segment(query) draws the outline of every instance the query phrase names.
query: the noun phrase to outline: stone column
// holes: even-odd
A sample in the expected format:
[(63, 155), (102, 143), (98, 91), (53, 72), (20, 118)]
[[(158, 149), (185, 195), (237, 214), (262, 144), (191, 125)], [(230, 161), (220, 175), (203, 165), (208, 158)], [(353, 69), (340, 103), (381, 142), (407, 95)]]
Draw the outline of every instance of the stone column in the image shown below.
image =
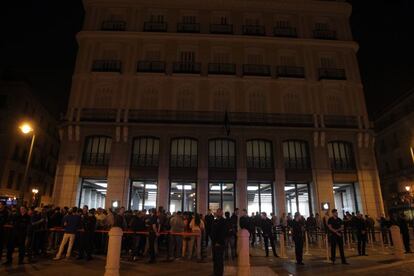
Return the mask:
[(237, 158), (236, 162), (237, 166), (237, 177), (235, 191), (236, 189), (236, 207), (240, 209), (247, 209), (248, 204), (247, 199), (247, 179), (246, 156), (246, 143), (244, 137), (237, 137), (237, 154), (236, 158)]
[(197, 212), (203, 214), (207, 214), (208, 196), (208, 140), (204, 137), (200, 137), (198, 144), (198, 163), (197, 186)]
[(276, 210), (277, 217), (280, 218), (282, 214), (286, 212), (285, 207), (286, 209), (285, 198), (285, 193), (284, 189), (286, 181), (285, 177), (285, 173), (283, 153), (283, 145), (279, 138), (273, 141), (274, 145), (274, 152), (275, 166), (275, 171), (274, 194), (274, 202)]
[(105, 205), (109, 208), (111, 204), (111, 201), (120, 200), (120, 206), (124, 206), (127, 208), (128, 199), (129, 183), (129, 166), (130, 154), (129, 147), (128, 143), (121, 142), (117, 142), (113, 141), (112, 145), (110, 162), (108, 170), (108, 184), (106, 200)]
[(170, 137), (166, 136), (160, 138), (160, 146), (159, 161), (158, 182), (157, 205), (162, 206), (167, 210), (169, 210), (168, 201), (169, 203), (169, 185), (170, 187), (169, 178), (169, 165), (170, 143)]
[(92, 190), (91, 193), (91, 199), (90, 206), (88, 207), (92, 208), (96, 208), (97, 206), (97, 192)]

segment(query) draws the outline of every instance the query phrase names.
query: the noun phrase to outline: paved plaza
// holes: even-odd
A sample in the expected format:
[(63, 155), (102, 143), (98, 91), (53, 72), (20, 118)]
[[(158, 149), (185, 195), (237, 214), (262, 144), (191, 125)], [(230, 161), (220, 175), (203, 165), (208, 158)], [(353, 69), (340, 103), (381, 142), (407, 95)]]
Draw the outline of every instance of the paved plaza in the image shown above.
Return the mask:
[[(277, 275), (281, 276), (296, 275), (336, 275), (339, 273), (342, 275), (385, 275), (389, 276), (394, 275), (414, 275), (414, 254), (407, 254), (404, 261), (396, 260), (389, 249), (385, 248), (384, 252), (378, 247), (372, 248), (368, 247), (368, 256), (359, 258), (353, 250), (346, 249), (347, 259), (350, 265), (332, 264), (326, 262), (325, 250), (317, 248), (313, 248), (309, 250), (310, 255), (306, 255), (304, 260), (305, 266), (296, 266), (294, 259), (294, 253), (293, 248), (288, 248), (288, 259), (283, 259), (271, 257), (266, 258), (262, 249), (256, 248), (251, 250), (251, 257), (252, 275), (268, 276)], [(0, 271), (0, 275), (32, 275), (47, 276), (51, 275), (56, 276), (96, 276), (104, 274), (105, 260), (104, 256), (97, 256), (94, 260), (89, 262), (72, 259), (57, 261), (52, 261), (52, 257), (41, 259), (35, 263), (23, 265), (19, 267), (15, 264), (10, 267), (1, 266)], [(147, 264), (145, 259), (131, 262), (126, 259), (122, 257), (120, 275), (182, 276), (191, 276), (212, 275), (212, 266), (211, 259), (201, 263), (194, 261), (182, 260), (171, 262), (166, 262), (162, 257), (158, 259), (156, 264)], [(236, 275), (236, 262), (226, 261), (225, 276), (231, 276)]]

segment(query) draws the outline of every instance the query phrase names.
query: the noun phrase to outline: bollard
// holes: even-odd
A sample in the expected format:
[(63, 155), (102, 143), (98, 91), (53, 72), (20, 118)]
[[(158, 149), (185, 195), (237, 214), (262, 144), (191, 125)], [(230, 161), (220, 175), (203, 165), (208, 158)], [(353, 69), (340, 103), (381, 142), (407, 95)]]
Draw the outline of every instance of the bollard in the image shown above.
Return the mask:
[(287, 258), (285, 250), (285, 247), (284, 236), (283, 232), (280, 232), (279, 235), (280, 244), (279, 257), (285, 259)]
[(250, 263), (249, 244), (250, 246), (249, 239), (249, 233), (246, 229), (242, 229), (237, 233), (238, 241), (237, 239), (239, 253), (238, 251), (238, 262), (237, 275), (240, 276), (250, 276)]
[(394, 255), (395, 255), (397, 259), (405, 259), (405, 258), (402, 239), (399, 226), (394, 225), (390, 227), (391, 233), (392, 238), (394, 247)]
[(308, 233), (306, 230), (305, 235), (305, 251), (304, 255), (311, 255), (309, 252), (309, 242)]
[(121, 251), (122, 239), (123, 232), (121, 228), (117, 227), (112, 227), (108, 233), (109, 237), (107, 254), (105, 272), (104, 276), (119, 276), (120, 260)]

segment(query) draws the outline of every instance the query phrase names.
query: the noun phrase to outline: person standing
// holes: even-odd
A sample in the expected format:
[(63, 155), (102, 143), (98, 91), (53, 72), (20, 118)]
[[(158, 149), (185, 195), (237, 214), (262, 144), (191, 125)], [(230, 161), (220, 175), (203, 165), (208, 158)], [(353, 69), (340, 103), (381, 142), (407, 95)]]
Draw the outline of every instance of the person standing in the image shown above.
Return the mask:
[(24, 263), (24, 259), (26, 251), (26, 240), (28, 231), (28, 227), (29, 227), (31, 223), (31, 219), (27, 212), (27, 208), (23, 206), (19, 208), (19, 212), (11, 217), (11, 221), (12, 227), (10, 234), (8, 238), (7, 251), (7, 260), (5, 265), (12, 265), (12, 256), (16, 245), (19, 249), (19, 259), (18, 264), (20, 265)]
[(92, 256), (93, 242), (94, 234), (96, 227), (96, 222), (95, 211), (96, 210), (92, 209), (88, 211), (88, 207), (86, 205), (83, 209), (83, 212), (81, 216), (81, 224), (84, 232), (80, 232), (80, 242), (79, 255), (77, 259), (80, 260), (84, 258), (86, 253), (86, 259), (87, 261), (92, 260)]
[(200, 215), (196, 213), (194, 217), (191, 221), (190, 224), (190, 228), (193, 234), (195, 235), (191, 236), (190, 245), (190, 257), (194, 255), (194, 242), (196, 245), (196, 252), (197, 260), (200, 261), (201, 259), (201, 245), (202, 231), (203, 233), (205, 227)]
[(75, 236), (79, 228), (81, 223), (81, 219), (79, 215), (77, 213), (77, 207), (73, 207), (63, 219), (64, 233), (63, 238), (60, 245), (59, 250), (54, 260), (60, 260), (62, 254), (65, 247), (66, 243), (69, 243), (66, 254), (66, 258), (69, 258), (71, 255), (71, 253), (75, 239)]
[(211, 235), (212, 227), (214, 220), (214, 215), (213, 215), (211, 210), (209, 209), (207, 214), (204, 219), (205, 221), (206, 237), (206, 247), (208, 247), (209, 241), (209, 239), (211, 244)]
[(225, 211), (226, 236), (225, 239), (225, 249), (224, 256), (227, 261), (228, 258), (228, 254), (229, 248), (230, 246), (231, 255), (231, 259), (235, 259), (236, 255), (235, 250), (235, 246), (236, 226), (233, 222), (233, 221), (230, 217), (230, 213)]
[(266, 257), (269, 257), (269, 248), (268, 250), (269, 244), (269, 238), (272, 249), (274, 257), (278, 257), (275, 246), (275, 241), (273, 233), (273, 227), (272, 222), (267, 216), (266, 212), (262, 212), (261, 215), (261, 220), (260, 227), (262, 231), (264, 242)]
[(304, 265), (303, 260), (303, 253), (304, 233), (304, 222), (301, 218), (300, 212), (296, 212), (294, 216), (294, 220), (292, 222), (292, 238), (295, 244), (295, 251), (296, 261), (298, 265)]
[(216, 212), (216, 218), (213, 223), (212, 228), (212, 238), (213, 258), (214, 272), (214, 276), (222, 276), (224, 272), (224, 258), (223, 253), (224, 255), (226, 226), (225, 220), (223, 217), (223, 212), (221, 208), (218, 208)]
[(159, 235), (158, 228), (159, 230), (158, 224), (159, 226), (156, 210), (155, 208), (150, 210), (151, 213), (147, 221), (147, 225), (149, 233), (149, 252), (150, 258), (149, 263), (155, 263), (156, 259), (155, 247), (155, 243), (156, 239)]
[(182, 254), (182, 235), (181, 235), (184, 231), (185, 230), (185, 226), (181, 211), (178, 211), (177, 213), (173, 215), (170, 219), (170, 231), (171, 231), (169, 239), (169, 253), (167, 259), (174, 258), (181, 258)]
[(0, 201), (0, 260), (1, 260), (5, 241), (6, 231), (4, 227), (5, 226), (9, 216), (8, 211), (6, 207), (6, 205), (4, 201)]
[(332, 209), (332, 217), (330, 217), (327, 221), (327, 225), (331, 240), (331, 260), (334, 265), (336, 258), (336, 246), (338, 245), (342, 262), (342, 264), (344, 264), (348, 265), (350, 263), (347, 263), (344, 252), (343, 241), (343, 231), (344, 227), (343, 222), (338, 216), (338, 213), (336, 209)]
[(361, 256), (367, 256), (365, 252), (366, 252), (367, 231), (368, 225), (367, 226), (367, 221), (363, 218), (362, 214), (358, 214), (356, 219), (354, 223), (355, 230), (356, 230), (358, 246), (358, 255)]
[(405, 250), (405, 254), (412, 253), (410, 247), (410, 240), (408, 223), (406, 217), (404, 213), (401, 213), (397, 221), (398, 225), (400, 228), (400, 232), (402, 236), (404, 246)]

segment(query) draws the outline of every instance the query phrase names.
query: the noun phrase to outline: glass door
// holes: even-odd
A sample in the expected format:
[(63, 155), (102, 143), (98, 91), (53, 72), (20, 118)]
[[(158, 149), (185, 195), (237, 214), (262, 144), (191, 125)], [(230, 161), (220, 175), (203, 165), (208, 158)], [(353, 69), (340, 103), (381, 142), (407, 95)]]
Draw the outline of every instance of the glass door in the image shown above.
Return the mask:
[(229, 211), (227, 212), (233, 213), (235, 204), (235, 194), (234, 183), (229, 183), (215, 182), (209, 184), (209, 209), (215, 212), (219, 208), (223, 209), (224, 212)]

